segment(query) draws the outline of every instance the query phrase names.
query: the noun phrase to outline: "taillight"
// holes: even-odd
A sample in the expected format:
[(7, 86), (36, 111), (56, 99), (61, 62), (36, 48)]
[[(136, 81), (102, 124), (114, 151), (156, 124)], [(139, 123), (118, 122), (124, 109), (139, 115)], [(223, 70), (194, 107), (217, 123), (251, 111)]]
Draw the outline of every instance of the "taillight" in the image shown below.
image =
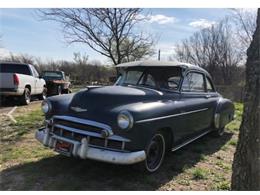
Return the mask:
[(19, 85), (19, 78), (17, 74), (13, 74), (13, 79), (14, 85)]

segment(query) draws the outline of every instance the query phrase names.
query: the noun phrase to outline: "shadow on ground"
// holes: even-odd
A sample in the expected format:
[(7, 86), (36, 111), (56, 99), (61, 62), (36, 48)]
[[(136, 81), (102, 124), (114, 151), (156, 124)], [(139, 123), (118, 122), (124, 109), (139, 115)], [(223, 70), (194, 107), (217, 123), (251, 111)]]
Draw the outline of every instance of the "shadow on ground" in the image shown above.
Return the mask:
[[(23, 106), (20, 101), (18, 97), (8, 97), (4, 99), (0, 97), (0, 109), (3, 108), (17, 106)], [(33, 96), (32, 98), (31, 96), (31, 103), (36, 103), (40, 100), (38, 98)]]
[(132, 166), (121, 166), (87, 160), (82, 160), (64, 157), (60, 155), (21, 165), (9, 168), (1, 172), (0, 183), (1, 190), (156, 190), (161, 186), (172, 180), (179, 174), (183, 172), (183, 168), (195, 166), (200, 160), (202, 154), (206, 156), (217, 152), (232, 137), (232, 133), (226, 133), (220, 138), (213, 138), (212, 136), (208, 135), (173, 153), (168, 153), (160, 170), (153, 174), (145, 174), (139, 171), (139, 172)]

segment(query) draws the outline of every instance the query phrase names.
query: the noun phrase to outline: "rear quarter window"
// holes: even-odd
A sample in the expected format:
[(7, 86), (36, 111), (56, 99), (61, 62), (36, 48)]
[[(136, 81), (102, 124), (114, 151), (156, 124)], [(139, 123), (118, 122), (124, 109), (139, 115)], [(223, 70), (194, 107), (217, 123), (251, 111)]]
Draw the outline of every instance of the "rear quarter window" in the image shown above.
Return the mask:
[(27, 65), (17, 64), (0, 64), (0, 72), (3, 73), (15, 73), (27, 75), (31, 75), (31, 73), (28, 66)]

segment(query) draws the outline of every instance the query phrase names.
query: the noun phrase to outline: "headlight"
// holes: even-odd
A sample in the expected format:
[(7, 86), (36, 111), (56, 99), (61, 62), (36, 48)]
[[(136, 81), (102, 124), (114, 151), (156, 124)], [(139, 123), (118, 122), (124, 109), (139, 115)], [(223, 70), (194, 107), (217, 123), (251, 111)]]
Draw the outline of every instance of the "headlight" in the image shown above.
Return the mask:
[(133, 117), (128, 111), (121, 111), (118, 116), (117, 119), (118, 126), (122, 129), (126, 130), (132, 128), (134, 122)]
[(44, 100), (42, 103), (42, 111), (45, 115), (46, 114), (50, 112), (52, 108), (51, 104), (48, 100)]

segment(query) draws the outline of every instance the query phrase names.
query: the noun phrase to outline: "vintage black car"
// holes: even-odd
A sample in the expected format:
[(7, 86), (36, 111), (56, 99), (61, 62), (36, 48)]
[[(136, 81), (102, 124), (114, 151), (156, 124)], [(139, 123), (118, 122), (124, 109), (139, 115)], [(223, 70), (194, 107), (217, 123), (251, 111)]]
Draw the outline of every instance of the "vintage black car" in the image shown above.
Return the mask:
[(70, 85), (71, 85), (70, 81), (66, 78), (65, 73), (62, 71), (44, 71), (42, 74), (42, 78), (46, 81), (47, 91), (47, 95), (49, 96), (56, 95), (67, 94), (71, 92)]
[(159, 168), (167, 151), (174, 151), (209, 133), (219, 136), (223, 134), (225, 125), (233, 119), (234, 111), (234, 104), (229, 100), (224, 98), (216, 91), (209, 73), (198, 66), (176, 62), (146, 61), (138, 61), (117, 65), (121, 74), (114, 86), (96, 87), (88, 87), (78, 93), (47, 98), (42, 105), (42, 109), (46, 116), (45, 127), (40, 129), (36, 133), (36, 138), (45, 145), (64, 155), (78, 157), (84, 159), (91, 159), (118, 164), (132, 164), (136, 163), (146, 171), (153, 172)]

